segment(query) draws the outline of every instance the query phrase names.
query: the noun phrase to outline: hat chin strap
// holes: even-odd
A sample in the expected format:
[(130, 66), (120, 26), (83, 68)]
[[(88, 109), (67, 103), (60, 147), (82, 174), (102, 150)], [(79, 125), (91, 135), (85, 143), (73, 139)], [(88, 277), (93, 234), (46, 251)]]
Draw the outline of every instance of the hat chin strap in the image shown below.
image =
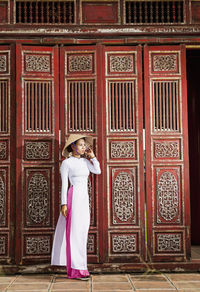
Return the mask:
[(78, 151), (76, 146), (74, 142), (72, 143), (75, 149), (77, 155), (81, 155)]

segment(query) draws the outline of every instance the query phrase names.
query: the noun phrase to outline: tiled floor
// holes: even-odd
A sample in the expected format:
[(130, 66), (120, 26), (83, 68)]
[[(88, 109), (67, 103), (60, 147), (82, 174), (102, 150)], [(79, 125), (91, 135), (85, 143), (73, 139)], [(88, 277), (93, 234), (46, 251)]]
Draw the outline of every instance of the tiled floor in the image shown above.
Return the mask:
[(134, 292), (132, 291), (141, 292), (176, 292), (174, 291), (183, 292), (200, 292), (200, 273), (177, 273), (155, 274), (114, 274), (92, 275), (90, 281), (70, 280), (64, 275), (33, 275), (0, 276), (0, 292), (5, 292), (68, 292)]
[(200, 257), (200, 246), (192, 246), (191, 249), (191, 256), (193, 260), (197, 260), (198, 259), (199, 261)]

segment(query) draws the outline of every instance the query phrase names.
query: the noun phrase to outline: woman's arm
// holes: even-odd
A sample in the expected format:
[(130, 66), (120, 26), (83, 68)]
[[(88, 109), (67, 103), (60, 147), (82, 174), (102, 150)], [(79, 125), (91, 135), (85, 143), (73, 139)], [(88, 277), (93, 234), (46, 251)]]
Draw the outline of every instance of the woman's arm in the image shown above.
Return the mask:
[(90, 161), (86, 159), (88, 168), (90, 171), (91, 172), (95, 174), (101, 174), (100, 164), (96, 157), (92, 158), (91, 157)]
[(61, 165), (60, 170), (62, 182), (61, 195), (61, 200), (62, 212), (63, 216), (66, 216), (67, 214), (67, 200), (68, 184), (68, 174), (69, 170), (66, 161), (64, 160)]

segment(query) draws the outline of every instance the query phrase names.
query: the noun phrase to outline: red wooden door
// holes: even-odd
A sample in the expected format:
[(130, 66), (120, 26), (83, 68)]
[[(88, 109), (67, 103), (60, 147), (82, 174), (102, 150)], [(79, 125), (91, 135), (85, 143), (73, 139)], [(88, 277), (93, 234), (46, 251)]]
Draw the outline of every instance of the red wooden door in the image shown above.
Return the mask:
[(35, 263), (49, 261), (51, 250), (52, 241), (55, 225), (55, 211), (54, 206), (59, 206), (58, 185), (57, 176), (58, 178), (58, 146), (59, 120), (58, 122), (59, 112), (58, 53), (58, 47), (26, 46), (17, 45), (16, 51), (17, 63), (17, 69), (16, 76), (17, 84), (16, 88), (17, 112), (17, 141), (16, 174), (17, 189), (16, 196), (16, 262), (19, 263), (36, 262)]
[[(101, 94), (99, 85), (101, 80), (98, 67), (97, 54), (99, 55), (99, 51), (98, 46), (71, 46), (61, 48), (60, 57), (60, 111), (61, 147), (60, 154), (65, 142), (65, 141), (71, 133), (84, 133), (94, 137), (94, 150), (101, 163), (102, 160), (102, 145), (103, 141), (101, 128), (102, 118), (102, 107)], [(90, 221), (90, 228), (88, 238), (88, 262), (96, 263), (101, 261), (102, 253), (102, 238), (103, 222), (102, 217), (104, 213), (101, 208), (103, 194), (102, 193), (102, 183), (101, 176), (90, 175), (88, 186), (89, 191), (91, 220)], [(60, 155), (60, 160), (63, 159)]]
[(73, 46), (73, 47), (62, 47), (60, 56), (61, 90), (61, 106), (60, 110), (62, 137), (62, 148), (65, 140), (70, 133), (86, 133), (92, 135), (95, 139), (95, 151), (101, 164), (102, 172), (101, 176), (91, 177), (90, 184), (91, 224), (88, 243), (88, 256), (89, 262), (107, 262), (116, 261), (120, 262), (139, 261), (144, 258), (144, 186), (142, 144), (143, 110), (142, 103), (142, 68), (141, 47), (134, 47)]
[[(91, 176), (89, 182), (91, 221), (88, 242), (88, 263), (125, 262), (141, 262), (146, 258), (145, 245), (145, 224), (144, 219), (145, 197), (143, 135), (143, 126), (146, 132), (146, 175), (148, 238), (148, 260), (183, 260), (189, 257), (190, 251), (188, 166), (186, 77), (185, 72), (185, 50), (184, 46), (158, 47), (144, 47), (144, 84), (142, 80), (142, 51), (140, 46), (69, 46), (60, 48), (60, 61), (58, 47), (34, 46), (17, 45), (16, 52), (17, 59), (16, 70), (16, 114), (17, 134), (16, 171), (16, 263), (49, 262), (53, 235), (59, 211), (59, 166), (63, 158), (61, 152), (67, 137), (72, 133), (85, 133), (94, 137), (94, 149), (101, 164), (102, 172), (100, 176)], [(13, 224), (9, 216), (12, 209), (8, 209), (8, 215), (4, 216), (5, 224), (0, 240), (4, 243), (7, 259), (12, 259), (12, 242), (9, 243), (9, 229)], [(5, 157), (1, 162), (0, 183), (8, 184), (8, 192), (4, 200), (7, 205), (14, 194), (9, 186), (10, 174), (9, 175), (10, 160)], [(9, 124), (16, 122), (8, 119), (7, 130), (1, 133), (0, 143), (9, 144), (11, 140)], [(9, 109), (9, 91), (2, 84), (0, 96), (4, 107)], [(9, 80), (11, 74), (6, 71), (0, 77), (0, 83)], [(9, 57), (9, 47), (2, 48)], [(143, 103), (143, 84), (145, 88), (145, 97)], [(143, 125), (143, 109), (145, 109), (145, 116)], [(9, 155), (15, 157), (14, 151)], [(7, 169), (9, 174), (4, 175)]]
[(0, 238), (0, 263), (8, 263), (13, 262), (14, 254), (14, 248), (15, 210), (14, 205), (15, 207), (15, 117), (15, 93), (15, 67), (14, 56), (15, 54), (13, 46), (0, 46), (0, 227), (1, 231)]
[(154, 261), (171, 261), (184, 260), (190, 256), (190, 213), (189, 190), (188, 157), (187, 107), (186, 76), (186, 58), (184, 46), (156, 46), (154, 47), (145, 47), (144, 57), (145, 71), (145, 117), (146, 139), (146, 170), (147, 192), (148, 251), (149, 257)]
[(144, 223), (144, 175), (143, 152), (143, 106), (142, 83), (142, 58), (141, 47), (119, 46), (104, 47), (104, 57), (102, 65), (104, 69), (104, 78), (102, 81), (105, 96), (104, 113), (102, 122), (104, 126), (103, 130), (105, 138), (105, 142), (103, 150), (104, 160), (103, 166), (105, 178), (104, 185), (104, 191), (106, 195), (107, 209), (104, 215), (107, 219), (106, 225), (104, 227), (105, 239), (106, 261), (111, 262), (138, 262), (143, 261), (145, 256)]

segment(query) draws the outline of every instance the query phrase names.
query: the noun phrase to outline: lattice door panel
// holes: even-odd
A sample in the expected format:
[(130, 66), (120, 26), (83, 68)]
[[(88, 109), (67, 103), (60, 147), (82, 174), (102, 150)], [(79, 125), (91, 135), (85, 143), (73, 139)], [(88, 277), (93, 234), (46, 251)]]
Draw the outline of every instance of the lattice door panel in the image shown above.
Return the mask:
[(20, 261), (24, 263), (33, 262), (45, 262), (50, 260), (53, 234), (55, 226), (55, 213), (58, 213), (58, 209), (54, 211), (54, 206), (59, 207), (58, 188), (58, 183), (55, 178), (59, 175), (58, 169), (59, 149), (58, 145), (59, 135), (59, 106), (58, 49), (49, 47), (28, 47), (17, 45), (17, 80), (21, 80), (17, 84), (17, 138), (17, 173), (17, 204), (19, 207), (17, 214), (17, 222), (21, 222), (17, 230), (17, 252), (16, 257), (18, 262)]
[[(98, 117), (97, 108), (98, 103), (97, 98), (98, 85), (97, 76), (97, 47), (91, 46), (72, 46), (61, 48), (60, 59), (60, 65), (61, 63), (60, 72), (61, 76), (60, 83), (61, 93), (60, 97), (61, 103), (60, 110), (61, 145), (60, 151), (61, 150), (68, 136), (72, 133), (81, 133), (90, 135), (94, 137), (94, 145), (93, 145), (95, 152), (100, 160), (99, 145), (102, 141), (99, 129), (100, 119), (97, 124)], [(90, 175), (88, 185), (90, 204), (90, 213), (91, 217), (90, 224), (90, 228), (88, 238), (88, 261), (95, 263), (100, 261), (100, 244), (101, 238), (100, 233), (99, 210), (99, 181), (102, 177)], [(60, 161), (64, 158), (60, 156)]]
[(144, 221), (144, 188), (142, 136), (143, 121), (142, 96), (142, 84), (141, 47), (105, 47), (104, 52), (105, 64), (106, 112), (106, 147), (105, 152), (107, 184), (107, 198), (108, 218), (106, 234), (107, 238), (108, 261), (112, 262), (126, 262), (130, 261), (139, 262), (144, 259), (145, 254), (144, 247), (144, 231), (143, 227)]
[(190, 256), (190, 228), (189, 191), (188, 158), (187, 109), (186, 74), (186, 67), (185, 48), (182, 46), (173, 46), (169, 47), (146, 47), (144, 60), (145, 66), (145, 117), (146, 139), (146, 167), (147, 189), (147, 209), (148, 231), (148, 246), (149, 256), (155, 261), (162, 261), (184, 260)]
[(14, 88), (11, 76), (15, 76), (14, 62), (12, 62), (14, 53), (12, 46), (0, 46), (0, 263), (9, 263), (13, 260), (14, 254), (14, 227), (15, 222), (14, 215), (15, 195), (14, 191), (15, 185), (14, 181), (15, 181), (13, 170), (15, 167), (15, 134), (12, 129), (15, 129), (14, 121), (10, 118), (14, 115), (14, 109), (15, 105), (14, 98)]

